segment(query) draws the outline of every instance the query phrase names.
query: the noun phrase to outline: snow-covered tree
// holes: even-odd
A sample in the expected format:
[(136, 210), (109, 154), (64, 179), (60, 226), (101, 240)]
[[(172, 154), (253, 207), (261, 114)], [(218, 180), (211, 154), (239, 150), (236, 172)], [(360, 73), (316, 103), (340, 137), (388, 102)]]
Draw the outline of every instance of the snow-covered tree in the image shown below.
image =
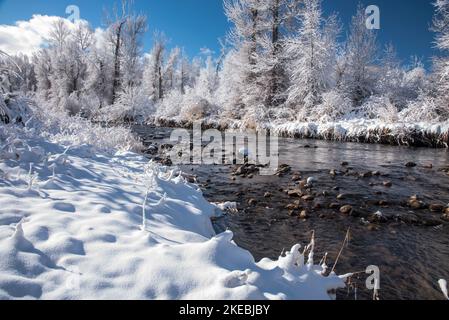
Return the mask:
[(345, 57), (345, 82), (344, 86), (353, 102), (355, 107), (359, 106), (365, 99), (374, 93), (375, 74), (379, 71), (375, 66), (377, 55), (377, 36), (375, 30), (367, 29), (366, 23), (365, 9), (359, 4), (356, 15), (352, 19), (349, 36), (346, 48)]
[(434, 59), (434, 65), (435, 89), (438, 100), (441, 105), (441, 112), (449, 115), (449, 0), (437, 0), (434, 4), (436, 12), (433, 21), (433, 26), (432, 30), (436, 33), (436, 40), (435, 38), (436, 47), (441, 51), (442, 55)]
[(321, 103), (322, 94), (333, 86), (335, 82), (335, 69), (337, 54), (337, 37), (340, 29), (335, 16), (325, 19), (322, 13), (321, 0), (304, 0), (304, 4), (297, 13), (297, 17), (299, 28), (297, 34), (290, 38), (286, 44), (286, 53), (291, 57), (291, 66), (290, 71), (291, 84), (288, 90), (288, 104), (295, 106), (300, 113), (300, 118), (305, 118), (309, 114), (314, 112), (313, 107)]
[(155, 34), (153, 47), (149, 55), (146, 60), (144, 68), (142, 85), (144, 90), (145, 94), (149, 97), (154, 101), (157, 101), (162, 99), (164, 95), (163, 80), (163, 69), (164, 59), (166, 44), (165, 36), (159, 34)]
[(179, 84), (180, 82), (178, 76), (178, 67), (181, 51), (179, 47), (174, 47), (170, 52), (163, 70), (163, 81), (164, 91), (169, 91), (180, 88)]

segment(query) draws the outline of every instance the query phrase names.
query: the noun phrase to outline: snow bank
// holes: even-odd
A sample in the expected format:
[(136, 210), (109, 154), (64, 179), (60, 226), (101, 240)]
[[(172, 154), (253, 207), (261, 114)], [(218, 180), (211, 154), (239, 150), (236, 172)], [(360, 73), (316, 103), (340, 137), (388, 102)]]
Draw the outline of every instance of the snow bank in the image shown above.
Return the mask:
[[(277, 135), (287, 137), (317, 139), (340, 141), (384, 144), (449, 148), (449, 120), (444, 122), (435, 123), (429, 122), (402, 122), (390, 123), (377, 120), (355, 119), (330, 122), (292, 122), (284, 121), (264, 122), (248, 128), (242, 120), (232, 120), (224, 121), (214, 118), (202, 119), (202, 126), (205, 128), (215, 128), (221, 130), (251, 130), (255, 129), (268, 130)], [(148, 124), (171, 127), (180, 127), (191, 128), (193, 123), (189, 121), (178, 121), (171, 119), (159, 118), (149, 120)]]
[[(275, 261), (264, 259), (256, 264), (250, 253), (240, 248), (232, 241), (233, 235), (231, 231), (215, 235), (210, 219), (221, 213), (219, 209), (205, 200), (197, 186), (188, 183), (178, 172), (147, 162), (145, 158), (130, 152), (119, 152), (111, 157), (98, 152), (92, 146), (82, 145), (69, 148), (37, 138), (17, 137), (6, 139), (4, 131), (0, 136), (0, 284), (0, 299), (284, 299), (330, 299), (329, 291), (344, 286), (344, 280), (334, 274), (323, 276), (326, 267), (313, 264), (313, 243), (303, 250), (298, 245)], [(308, 254), (307, 262), (303, 254)]]
[(312, 123), (292, 122), (281, 124), (269, 124), (265, 126), (277, 134), (284, 136), (288, 136), (302, 138), (314, 138), (331, 140), (360, 142), (377, 143), (399, 145), (448, 147), (449, 141), (449, 121), (438, 123), (409, 123), (403, 122), (391, 123), (387, 123), (377, 120), (354, 119), (352, 120), (323, 123)]

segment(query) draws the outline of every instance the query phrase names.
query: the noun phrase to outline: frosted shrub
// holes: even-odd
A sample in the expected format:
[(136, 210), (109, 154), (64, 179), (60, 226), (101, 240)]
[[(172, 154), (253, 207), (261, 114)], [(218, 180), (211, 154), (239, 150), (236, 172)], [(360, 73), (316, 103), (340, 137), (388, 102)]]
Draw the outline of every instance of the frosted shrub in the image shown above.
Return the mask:
[(183, 103), (184, 97), (180, 92), (176, 91), (172, 91), (166, 96), (164, 98), (158, 105), (156, 109), (155, 117), (158, 119), (171, 119), (179, 117), (180, 110)]
[(364, 118), (369, 119), (376, 119), (388, 123), (398, 122), (398, 111), (396, 106), (392, 104), (389, 98), (384, 96), (372, 96), (366, 100), (358, 110), (358, 114)]
[(255, 129), (259, 128), (259, 125), (262, 124), (267, 121), (268, 114), (268, 108), (267, 108), (263, 105), (257, 105), (259, 106), (251, 107), (247, 108), (247, 111), (242, 120), (242, 123), (245, 128), (251, 129)]
[(271, 118), (275, 119), (276, 122), (282, 123), (288, 121), (294, 121), (295, 119), (296, 111), (291, 108), (284, 105), (275, 108), (271, 108), (269, 112)]
[(402, 121), (409, 122), (435, 122), (446, 121), (449, 117), (449, 115), (443, 104), (439, 99), (436, 99), (429, 96), (421, 95), (418, 99), (410, 102), (407, 108), (400, 112), (399, 116)]
[(348, 112), (351, 107), (351, 100), (341, 92), (336, 91), (332, 90), (334, 91), (327, 92), (322, 95), (322, 102), (314, 108), (314, 112), (312, 114), (309, 118), (310, 120), (318, 122), (330, 122), (342, 119)]
[(148, 97), (146, 97), (141, 87), (133, 86), (128, 86), (119, 92), (117, 100), (114, 105), (109, 106), (100, 110), (98, 115), (96, 118), (99, 120), (109, 122), (118, 123), (126, 121), (137, 121), (146, 117), (153, 113), (153, 105)]
[(14, 94), (10, 94), (2, 95), (0, 93), (0, 121), (6, 123), (22, 123), (27, 121), (31, 116), (32, 112), (28, 105), (29, 101), (24, 98)]
[(67, 145), (78, 145), (87, 144), (98, 150), (109, 153), (113, 153), (117, 150), (129, 150), (138, 151), (141, 147), (140, 143), (128, 128), (120, 127), (104, 127), (98, 124), (94, 124), (90, 121), (79, 116), (69, 116), (66, 112), (56, 110), (45, 104), (38, 106), (33, 106), (33, 118), (27, 125), (28, 130), (37, 133), (53, 142), (60, 143)]
[(203, 119), (211, 115), (212, 107), (208, 100), (205, 99), (198, 96), (193, 96), (188, 95), (184, 100), (181, 109), (181, 119), (191, 122)]
[(63, 107), (64, 110), (68, 112), (68, 114), (72, 116), (80, 114), (81, 110), (81, 105), (79, 99), (77, 95), (77, 92), (74, 92), (67, 97), (62, 98), (61, 103)]

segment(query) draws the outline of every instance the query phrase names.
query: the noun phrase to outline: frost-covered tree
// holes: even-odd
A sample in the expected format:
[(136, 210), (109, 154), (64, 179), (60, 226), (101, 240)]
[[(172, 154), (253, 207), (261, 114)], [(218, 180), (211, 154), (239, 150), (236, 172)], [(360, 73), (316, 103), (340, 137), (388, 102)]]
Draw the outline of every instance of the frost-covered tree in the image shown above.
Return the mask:
[(440, 112), (444, 112), (445, 114), (449, 114), (449, 0), (437, 0), (434, 4), (436, 12), (433, 21), (433, 26), (432, 30), (436, 33), (435, 43), (437, 48), (441, 51), (442, 55), (434, 59), (434, 73), (436, 88), (435, 86), (437, 96), (442, 109)]
[(225, 109), (239, 118), (244, 114), (250, 117), (264, 113), (264, 109), (280, 105), (285, 99), (285, 91), (288, 81), (285, 70), (284, 38), (288, 30), (287, 26), (295, 1), (291, 0), (225, 0), (225, 13), (233, 25), (232, 29), (227, 38), (227, 42), (231, 45), (231, 49), (221, 62), (222, 68), (220, 76), (220, 87), (218, 91), (218, 97)]
[(372, 95), (374, 91), (375, 76), (378, 70), (374, 67), (377, 57), (377, 38), (376, 31), (366, 28), (366, 22), (365, 9), (359, 4), (356, 15), (352, 19), (349, 36), (347, 43), (345, 55), (345, 61), (346, 65), (345, 72), (345, 82), (344, 86), (353, 102), (355, 107), (360, 106), (366, 98)]
[(208, 56), (206, 60), (204, 68), (200, 69), (200, 74), (196, 82), (195, 91), (196, 95), (209, 100), (209, 101), (213, 100), (213, 96), (218, 86), (218, 79), (216, 71), (216, 67), (212, 57)]
[(151, 98), (155, 102), (162, 99), (164, 95), (163, 80), (163, 69), (164, 59), (166, 44), (165, 36), (159, 34), (155, 34), (153, 47), (149, 55), (146, 60), (144, 68), (142, 85), (144, 91), (147, 96)]
[(165, 65), (163, 69), (163, 81), (164, 91), (169, 91), (180, 88), (179, 83), (180, 82), (178, 76), (179, 76), (178, 72), (179, 62), (181, 52), (180, 48), (176, 47), (171, 50), (169, 54)]
[(52, 104), (67, 111), (72, 114), (80, 113), (81, 109), (80, 99), (82, 94), (84, 94), (86, 89), (86, 81), (88, 77), (88, 53), (89, 49), (92, 44), (92, 32), (88, 24), (84, 22), (79, 22), (74, 28), (69, 26), (66, 20), (60, 19), (54, 23), (48, 40), (49, 48), (41, 50), (34, 58), (36, 65), (36, 75), (40, 92), (40, 96), (46, 100), (50, 100)]
[(322, 13), (321, 0), (304, 0), (304, 3), (298, 12), (296, 18), (298, 20), (299, 28), (297, 34), (291, 37), (286, 44), (286, 52), (291, 58), (291, 72), (290, 74), (291, 84), (288, 90), (288, 104), (295, 106), (300, 113), (300, 117), (304, 118), (309, 114), (314, 112), (313, 107), (321, 103), (322, 94), (333, 86), (335, 82), (335, 69), (337, 54), (337, 38), (340, 28), (335, 15), (325, 19)]

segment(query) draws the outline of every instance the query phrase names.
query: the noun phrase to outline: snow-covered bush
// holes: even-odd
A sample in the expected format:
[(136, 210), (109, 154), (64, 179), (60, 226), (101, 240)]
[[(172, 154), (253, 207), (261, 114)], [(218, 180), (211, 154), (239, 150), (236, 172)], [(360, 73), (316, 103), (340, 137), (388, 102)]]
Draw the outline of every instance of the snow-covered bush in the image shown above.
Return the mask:
[(104, 126), (92, 123), (91, 121), (80, 116), (70, 116), (64, 111), (56, 109), (48, 104), (43, 103), (38, 105), (31, 104), (32, 116), (27, 122), (24, 130), (34, 135), (37, 134), (52, 142), (63, 144), (67, 146), (74, 146), (86, 144), (100, 151), (108, 153), (113, 153), (117, 150), (129, 150), (140, 151), (142, 147), (140, 142), (128, 128), (117, 126)]
[(186, 95), (184, 99), (181, 107), (180, 118), (189, 122), (201, 120), (210, 117), (212, 111), (212, 107), (208, 100), (195, 95)]
[(7, 123), (23, 123), (27, 121), (32, 115), (32, 111), (29, 107), (29, 100), (20, 96), (20, 95), (8, 93), (4, 95), (0, 94), (0, 122)]
[(269, 108), (261, 104), (256, 106), (250, 107), (247, 108), (247, 112), (246, 113), (242, 119), (242, 124), (244, 128), (253, 129), (257, 129), (263, 124), (267, 122), (269, 114)]
[(443, 105), (441, 99), (432, 97), (428, 95), (423, 94), (416, 100), (414, 100), (409, 103), (408, 107), (400, 112), (399, 116), (402, 121), (409, 122), (428, 122), (432, 123), (448, 121), (449, 117), (449, 109)]
[(393, 123), (399, 120), (398, 111), (395, 105), (391, 103), (390, 98), (383, 96), (371, 96), (362, 103), (361, 107), (357, 110), (357, 114), (360, 118), (369, 119), (377, 119), (389, 123)]
[(128, 86), (119, 92), (115, 103), (112, 105), (98, 110), (96, 118), (98, 120), (115, 123), (140, 121), (146, 118), (154, 112), (153, 104), (149, 98), (143, 92), (141, 86)]
[(331, 91), (323, 93), (322, 98), (322, 102), (315, 107), (314, 106), (313, 112), (309, 117), (309, 121), (314, 121), (323, 123), (326, 122), (331, 122), (342, 119), (346, 115), (348, 111), (351, 107), (351, 99), (343, 93), (336, 90), (331, 90)]
[(173, 91), (168, 94), (165, 97), (156, 107), (155, 118), (158, 119), (171, 119), (179, 117), (181, 107), (183, 103), (184, 99), (183, 95), (177, 91)]

